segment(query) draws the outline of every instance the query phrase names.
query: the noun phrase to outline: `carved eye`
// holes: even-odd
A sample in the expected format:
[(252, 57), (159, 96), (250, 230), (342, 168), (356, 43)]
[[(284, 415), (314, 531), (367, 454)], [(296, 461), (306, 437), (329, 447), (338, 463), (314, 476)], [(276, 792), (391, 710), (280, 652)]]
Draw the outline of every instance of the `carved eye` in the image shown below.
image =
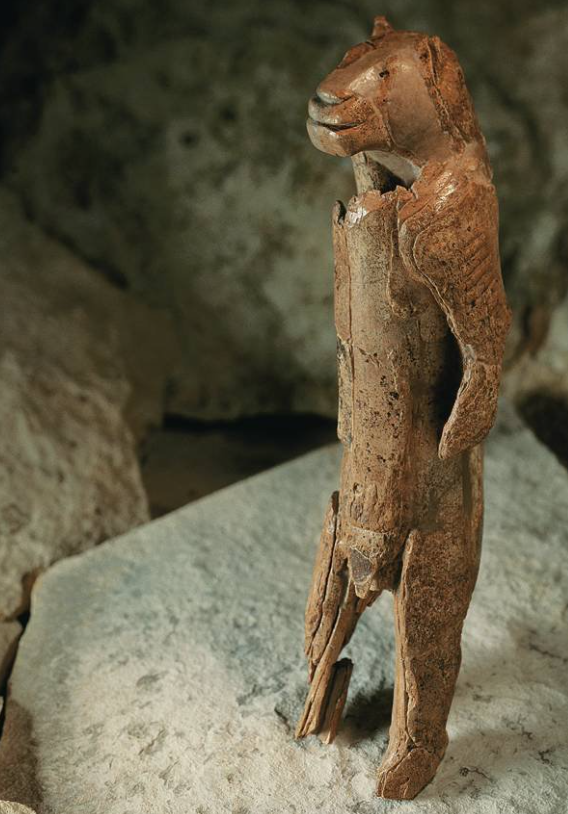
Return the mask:
[(373, 43), (368, 42), (359, 44), (348, 50), (339, 64), (338, 67), (343, 68), (353, 63), (369, 52), (374, 49)]
[(381, 78), (387, 78), (390, 74), (390, 73), (387, 69), (383, 69), (383, 70), (379, 72), (378, 76)]

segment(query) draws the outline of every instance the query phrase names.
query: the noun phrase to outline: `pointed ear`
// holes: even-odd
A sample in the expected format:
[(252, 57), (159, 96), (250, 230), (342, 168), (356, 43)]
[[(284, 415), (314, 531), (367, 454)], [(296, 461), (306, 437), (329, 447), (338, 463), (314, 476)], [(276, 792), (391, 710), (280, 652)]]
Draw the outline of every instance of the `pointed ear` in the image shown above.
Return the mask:
[(374, 18), (373, 31), (372, 29), (371, 39), (376, 40), (380, 39), (390, 32), (394, 30), (393, 28), (384, 16), (377, 16)]
[(428, 38), (429, 43), (435, 58), (441, 62), (444, 57), (442, 49), (442, 42), (438, 36), (433, 36)]
[(430, 52), (432, 69), (435, 81), (440, 82), (442, 71), (445, 61), (445, 56), (442, 47), (442, 42), (438, 36), (428, 37), (428, 43)]

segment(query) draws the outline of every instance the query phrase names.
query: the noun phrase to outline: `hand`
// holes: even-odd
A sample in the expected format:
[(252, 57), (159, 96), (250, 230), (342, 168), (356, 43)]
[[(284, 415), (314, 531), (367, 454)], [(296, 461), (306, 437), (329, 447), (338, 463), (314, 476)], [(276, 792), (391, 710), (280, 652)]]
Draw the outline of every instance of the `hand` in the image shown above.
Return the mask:
[(340, 546), (347, 560), (350, 574), (358, 597), (365, 598), (371, 592), (379, 592), (386, 588), (393, 587), (395, 579), (399, 566), (399, 557), (408, 534), (407, 530), (374, 531), (369, 529), (362, 528), (351, 523), (342, 523), (341, 528)]

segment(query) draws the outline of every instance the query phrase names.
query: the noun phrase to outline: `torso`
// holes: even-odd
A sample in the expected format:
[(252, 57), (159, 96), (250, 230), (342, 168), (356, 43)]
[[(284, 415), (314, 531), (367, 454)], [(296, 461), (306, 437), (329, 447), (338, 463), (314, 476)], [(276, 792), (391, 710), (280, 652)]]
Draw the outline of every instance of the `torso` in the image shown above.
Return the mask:
[(409, 192), (398, 187), (395, 191), (384, 194), (372, 190), (352, 199), (343, 218), (334, 217), (335, 281), (335, 307), (338, 342), (340, 404), (338, 434), (345, 447), (341, 492), (351, 516), (360, 525), (377, 530), (410, 529), (430, 511), (442, 478), (455, 479), (460, 462), (440, 462), (437, 449), (442, 428), (451, 408), (461, 373), (458, 351), (444, 316), (426, 287), (410, 277), (398, 255), (396, 203)]

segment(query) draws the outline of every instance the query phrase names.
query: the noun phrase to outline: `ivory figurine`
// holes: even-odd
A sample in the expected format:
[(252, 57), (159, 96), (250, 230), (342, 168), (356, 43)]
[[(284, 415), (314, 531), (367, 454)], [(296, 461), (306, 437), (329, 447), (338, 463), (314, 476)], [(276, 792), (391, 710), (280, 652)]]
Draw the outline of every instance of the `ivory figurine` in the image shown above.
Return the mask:
[(378, 773), (378, 794), (386, 798), (412, 799), (434, 776), (448, 744), (446, 725), (460, 664), (462, 627), (478, 572), (482, 526), (482, 442), (494, 422), (504, 347), (510, 321), (500, 270), (498, 239), (498, 209), (487, 152), (457, 58), (437, 37), (395, 30), (379, 16), (369, 40), (350, 49), (337, 68), (322, 81), (309, 105), (308, 133), (314, 145), (331, 156), (352, 156), (357, 192), (346, 208), (338, 201), (332, 214), (335, 264), (335, 317), (338, 343), (339, 397), (338, 434), (344, 449), (339, 492), (333, 493), (324, 523), (306, 614), (306, 647), (311, 685), (296, 736), (318, 733), (326, 743), (334, 739), (346, 697), (352, 663), (338, 656), (352, 634), (360, 615), (385, 589), (394, 593), (396, 650), (395, 692), (389, 746)]

